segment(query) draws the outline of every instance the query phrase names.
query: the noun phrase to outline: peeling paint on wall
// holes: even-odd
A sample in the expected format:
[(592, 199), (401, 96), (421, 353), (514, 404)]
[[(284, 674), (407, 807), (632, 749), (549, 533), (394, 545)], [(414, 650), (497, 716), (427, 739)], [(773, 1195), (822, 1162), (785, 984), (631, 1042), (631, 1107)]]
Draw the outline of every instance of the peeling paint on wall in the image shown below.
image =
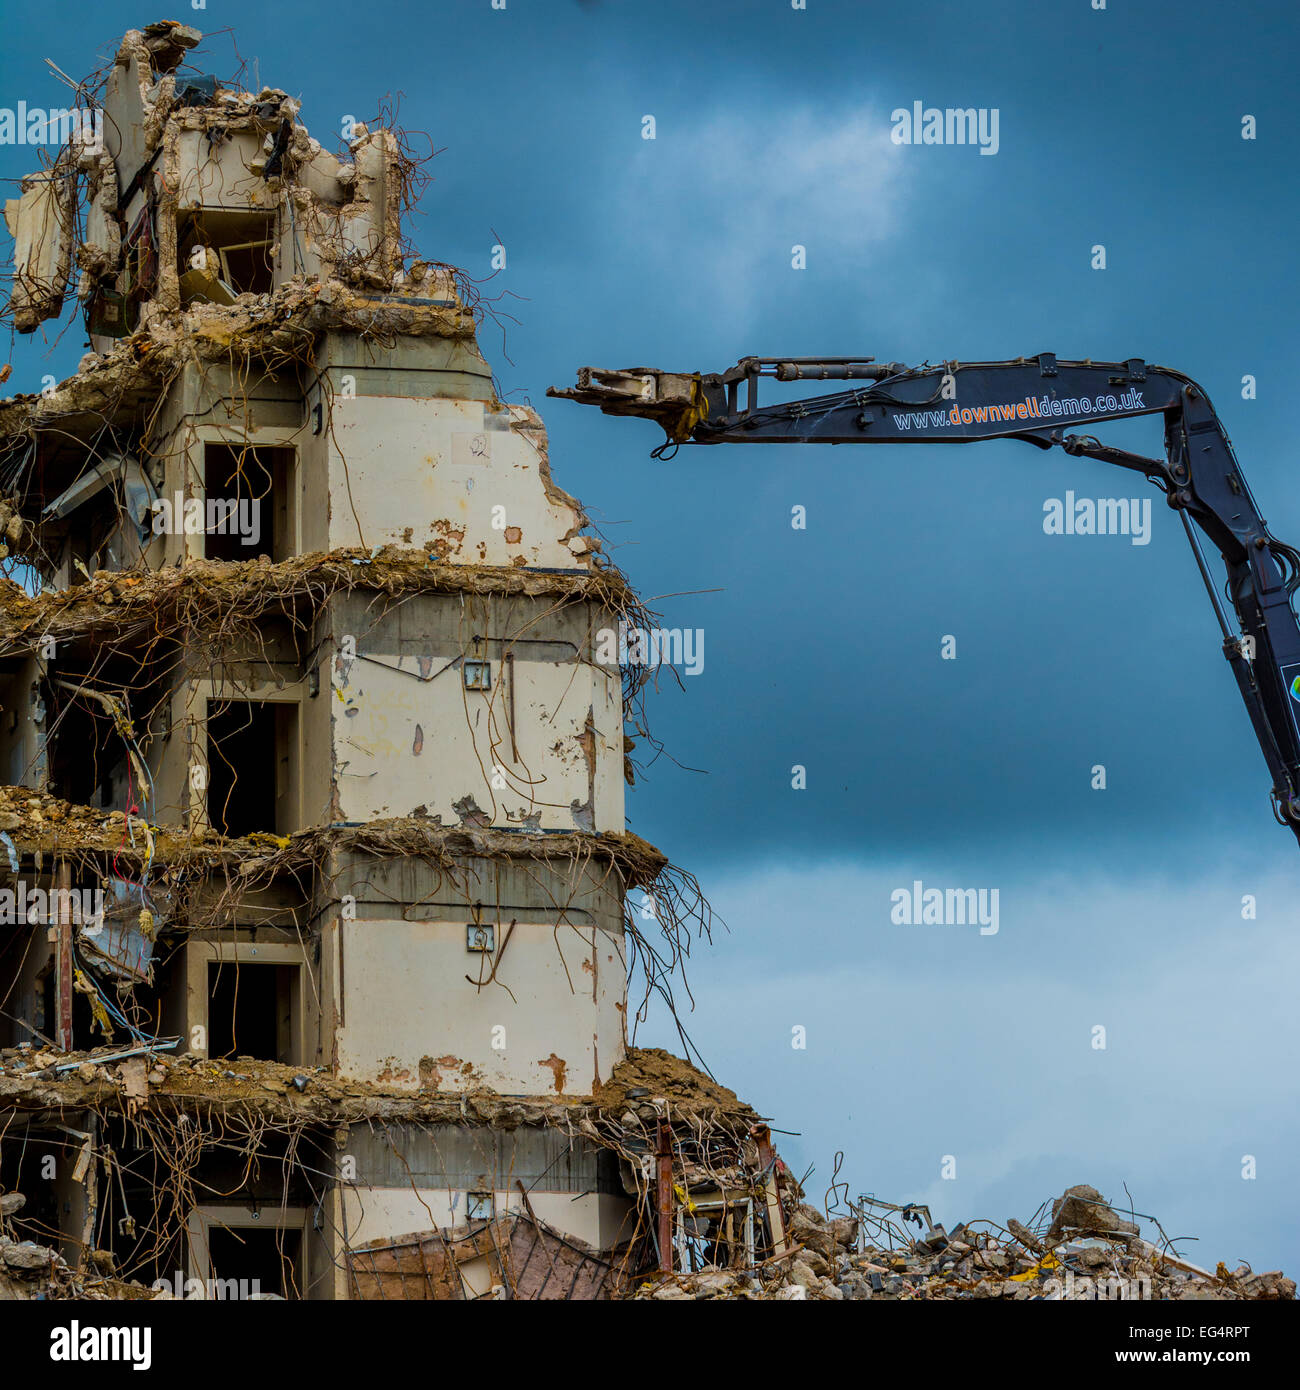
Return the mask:
[(557, 1094), (563, 1094), (565, 1090), (566, 1072), (567, 1063), (553, 1052), (548, 1058), (540, 1059), (538, 1065), (551, 1070), (554, 1076), (554, 1088)]

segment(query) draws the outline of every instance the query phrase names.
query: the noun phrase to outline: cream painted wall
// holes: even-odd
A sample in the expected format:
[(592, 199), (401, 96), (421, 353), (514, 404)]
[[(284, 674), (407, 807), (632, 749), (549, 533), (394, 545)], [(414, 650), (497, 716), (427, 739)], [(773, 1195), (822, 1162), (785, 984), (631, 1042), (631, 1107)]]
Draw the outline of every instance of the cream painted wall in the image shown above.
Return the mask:
[(430, 541), (451, 561), (562, 569), (587, 568), (585, 542), (563, 540), (579, 519), (571, 507), (547, 497), (539, 469), (540, 432), (509, 427), (536, 419), (527, 410), (487, 411), (483, 401), (359, 395), (351, 399), (335, 399), (332, 416), (333, 444), (330, 460), (330, 547), (405, 544), (420, 548)]
[[(332, 708), (340, 819), (353, 822), (410, 814), (418, 805), (452, 825), (459, 823), (453, 805), (469, 793), (495, 826), (520, 825), (524, 815), (539, 814), (542, 829), (571, 831), (579, 828), (571, 804), (594, 801), (595, 829), (619, 832), (624, 829), (623, 735), (619, 675), (582, 663), (514, 660), (514, 738), (511, 729), (508, 675), (504, 661), (491, 661), (491, 691), (466, 690), (461, 668), (449, 669), (435, 679), (423, 681), (417, 657), (395, 657), (332, 663)], [(592, 727), (589, 758), (586, 729)]]
[(519, 922), (506, 945), (507, 924), (496, 924), (496, 981), (479, 988), (472, 982), (490, 976), (493, 957), (466, 950), (466, 919), (451, 922), (343, 921), (340, 928), (343, 1020), (335, 1034), (339, 1076), (415, 1091), (424, 1082), (443, 1091), (466, 1091), (483, 1086), (514, 1095), (590, 1094), (625, 1054), (624, 999), (626, 972), (622, 938), (597, 928)]

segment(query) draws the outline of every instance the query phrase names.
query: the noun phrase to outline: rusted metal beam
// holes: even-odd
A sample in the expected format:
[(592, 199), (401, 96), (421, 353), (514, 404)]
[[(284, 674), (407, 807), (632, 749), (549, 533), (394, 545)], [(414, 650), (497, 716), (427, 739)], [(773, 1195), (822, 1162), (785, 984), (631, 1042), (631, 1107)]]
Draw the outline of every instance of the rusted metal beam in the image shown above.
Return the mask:
[(657, 1197), (658, 1245), (661, 1271), (671, 1272), (673, 1268), (673, 1245), (672, 1236), (674, 1212), (674, 1198), (672, 1174), (672, 1140), (671, 1127), (661, 1120), (658, 1126), (657, 1159)]
[(761, 1123), (750, 1128), (750, 1136), (754, 1139), (758, 1153), (760, 1169), (765, 1175), (765, 1190), (768, 1219), (775, 1254), (783, 1253), (788, 1243), (784, 1214), (780, 1204), (776, 1170), (778, 1159), (771, 1141), (769, 1128)]

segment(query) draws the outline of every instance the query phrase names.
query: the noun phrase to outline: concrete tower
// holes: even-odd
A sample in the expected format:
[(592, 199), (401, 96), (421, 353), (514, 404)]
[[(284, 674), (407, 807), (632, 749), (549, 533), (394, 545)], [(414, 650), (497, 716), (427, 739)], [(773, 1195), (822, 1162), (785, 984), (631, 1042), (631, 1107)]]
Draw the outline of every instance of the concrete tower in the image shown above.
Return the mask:
[[(474, 289), (450, 267), (412, 259), (401, 225), (417, 172), (397, 132), (357, 125), (341, 158), (312, 140), (283, 90), (246, 91), (187, 62), (199, 34), (170, 21), (126, 34), (89, 122), (4, 210), (16, 250), (10, 312), (22, 332), (60, 314), (74, 282), (92, 350), (69, 381), (0, 403), (0, 524), (28, 579), (6, 590), (0, 626), (0, 756), (10, 781), (0, 813), (17, 913), (0, 958), (8, 1100), (29, 1144), (0, 1152), (0, 1172), (74, 1265), (169, 1281), (244, 1278), (292, 1296), (462, 1296), (517, 1284), (484, 1232), (548, 1244), (589, 1296), (648, 1256), (637, 1243), (672, 1200), (673, 1121), (703, 1104), (735, 1162), (755, 1116), (684, 1064), (637, 1095), (626, 1041), (630, 888), (654, 890), (678, 929), (664, 858), (624, 830), (625, 708), (642, 675), (610, 657), (609, 634), (646, 616), (591, 534), (580, 504), (552, 481), (542, 420), (500, 400), (477, 344)], [(27, 1157), (55, 1152), (58, 1179), (41, 1187)]]

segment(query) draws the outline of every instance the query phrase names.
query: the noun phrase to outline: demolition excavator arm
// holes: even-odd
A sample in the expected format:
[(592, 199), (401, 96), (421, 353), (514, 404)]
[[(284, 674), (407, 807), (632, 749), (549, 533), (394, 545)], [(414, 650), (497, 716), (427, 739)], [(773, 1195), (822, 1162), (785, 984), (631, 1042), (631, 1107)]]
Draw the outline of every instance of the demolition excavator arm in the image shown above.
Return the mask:
[[(606, 413), (654, 419), (668, 436), (654, 456), (671, 456), (681, 444), (764, 443), (964, 443), (1006, 437), (1097, 459), (1142, 473), (1160, 488), (1183, 523), (1222, 631), (1224, 648), (1272, 777), (1274, 814), (1300, 838), (1300, 628), (1291, 601), (1300, 581), (1300, 552), (1272, 537), (1236, 461), (1229, 439), (1202, 388), (1181, 373), (1133, 359), (1120, 363), (1062, 360), (1042, 352), (1035, 357), (989, 363), (881, 364), (870, 358), (745, 358), (723, 374), (671, 373), (643, 367), (616, 371), (582, 368), (575, 389), (548, 391), (552, 395), (596, 405)], [(1107, 446), (1090, 434), (1064, 432), (1070, 428), (1153, 414), (1164, 416), (1165, 458), (1149, 458)], [(781, 382), (838, 382), (844, 386), (800, 399), (760, 404), (759, 389), (765, 378)], [(1212, 541), (1226, 568), (1233, 624), (1205, 561), (1198, 530)]]

